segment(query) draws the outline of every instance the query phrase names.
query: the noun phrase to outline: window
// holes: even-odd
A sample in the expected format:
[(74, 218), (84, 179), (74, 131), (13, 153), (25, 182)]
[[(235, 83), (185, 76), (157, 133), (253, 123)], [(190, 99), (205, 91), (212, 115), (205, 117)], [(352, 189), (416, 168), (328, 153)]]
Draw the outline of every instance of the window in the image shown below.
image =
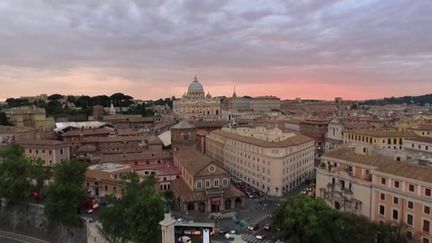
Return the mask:
[(63, 149), (60, 149), (60, 154), (63, 154)]
[(422, 241), (422, 243), (429, 243), (430, 242), (428, 238), (423, 238)]
[(397, 197), (393, 197), (393, 202), (396, 206), (399, 202), (399, 198)]
[(414, 209), (414, 202), (410, 201), (408, 201), (408, 208), (410, 209)]
[(223, 179), (223, 185), (224, 187), (228, 186), (228, 179)]
[(414, 192), (415, 190), (414, 185), (410, 184), (409, 186), (409, 190), (410, 192)]
[(381, 178), (381, 184), (385, 185), (386, 183), (386, 178)]
[(202, 184), (201, 180), (200, 180), (196, 182), (196, 187), (197, 189), (201, 189), (202, 188)]
[(384, 205), (380, 205), (379, 211), (380, 213), (380, 215), (385, 215), (385, 206)]
[(413, 238), (413, 233), (411, 231), (407, 231), (407, 232), (406, 236), (408, 240), (412, 240)]
[(394, 220), (398, 220), (398, 210), (394, 209), (393, 208), (392, 217)]
[(219, 187), (219, 179), (215, 179), (214, 182), (214, 187)]
[(205, 188), (210, 188), (210, 180), (206, 180), (205, 183)]
[(427, 196), (431, 196), (431, 189), (427, 188), (425, 190), (425, 195)]
[(381, 200), (385, 200), (385, 194), (384, 193), (380, 193), (380, 196)]
[(414, 222), (413, 217), (413, 215), (409, 214), (407, 214), (407, 222), (406, 220), (407, 224), (407, 225), (412, 226), (413, 226), (413, 220)]
[(428, 206), (424, 206), (424, 213), (426, 214), (430, 214), (430, 207)]
[(430, 222), (429, 220), (423, 219), (423, 231), (429, 233), (430, 229)]
[(394, 181), (394, 186), (395, 188), (399, 188), (399, 181)]

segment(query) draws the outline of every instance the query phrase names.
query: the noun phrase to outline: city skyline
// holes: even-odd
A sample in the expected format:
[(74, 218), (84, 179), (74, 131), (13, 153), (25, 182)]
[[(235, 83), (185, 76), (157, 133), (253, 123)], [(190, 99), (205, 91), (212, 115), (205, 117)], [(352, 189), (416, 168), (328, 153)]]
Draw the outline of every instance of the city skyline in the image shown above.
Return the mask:
[(431, 93), (429, 78), (432, 72), (429, 68), (432, 61), (432, 36), (427, 28), (432, 18), (428, 13), (432, 10), (432, 3), (425, 1), (325, 1), (315, 2), (293, 1), (272, 1), (249, 3), (242, 1), (129, 1), (76, 1), (72, 4), (65, 1), (29, 1), (22, 0), (0, 2), (0, 48), (1, 52), (0, 59), (0, 101), (10, 97), (30, 96), (43, 93), (82, 94), (94, 95), (121, 92), (129, 94), (138, 99), (154, 99), (173, 96), (181, 97), (196, 73), (206, 92), (210, 92), (214, 96), (231, 96), (235, 84), (238, 95), (274, 95), (284, 99), (303, 98), (332, 99), (338, 95), (346, 99), (366, 99)]

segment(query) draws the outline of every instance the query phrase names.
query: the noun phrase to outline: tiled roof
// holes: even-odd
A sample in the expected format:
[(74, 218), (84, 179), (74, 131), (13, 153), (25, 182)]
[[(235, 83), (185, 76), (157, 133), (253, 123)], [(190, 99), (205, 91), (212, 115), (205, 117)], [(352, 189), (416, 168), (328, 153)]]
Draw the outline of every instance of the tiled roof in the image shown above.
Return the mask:
[(295, 146), (303, 144), (309, 142), (313, 141), (313, 139), (304, 135), (300, 134), (297, 134), (284, 140), (276, 142), (264, 141), (266, 140), (259, 139), (252, 137), (240, 135), (238, 134), (225, 131), (218, 130), (210, 133), (211, 134), (212, 133), (235, 140), (246, 143), (268, 148), (283, 148), (291, 146)]
[(69, 145), (63, 141), (55, 140), (50, 140), (44, 139), (46, 140), (32, 140), (22, 141), (18, 142), (18, 144), (24, 146), (24, 147), (29, 146), (58, 146), (62, 145), (67, 146)]
[(182, 121), (171, 127), (171, 129), (191, 129), (195, 128), (195, 126), (188, 122), (184, 120), (182, 120)]
[(414, 141), (419, 142), (432, 144), (432, 137), (419, 137), (421, 136), (417, 137), (407, 139), (407, 140), (412, 141)]
[(193, 192), (192, 190), (186, 183), (182, 178), (179, 178), (171, 182), (171, 187), (172, 189), (176, 194), (181, 196), (186, 202), (190, 202), (205, 201), (207, 198), (205, 194), (205, 192)]
[(414, 133), (410, 131), (387, 130), (377, 129), (370, 129), (368, 130), (353, 130), (345, 132), (348, 133), (362, 135), (374, 137), (416, 137), (418, 136)]
[(95, 128), (93, 129), (74, 129), (69, 131), (62, 134), (63, 137), (75, 136), (79, 136), (84, 135), (82, 136), (99, 135), (107, 135), (111, 133), (111, 130), (110, 130), (106, 128)]
[(342, 147), (329, 152), (323, 155), (323, 158), (332, 158), (376, 167), (377, 171), (403, 177), (427, 182), (432, 184), (432, 167), (415, 164), (408, 162), (402, 162), (393, 160), (387, 157), (382, 156), (378, 155), (367, 155), (359, 154), (355, 153), (354, 148)]
[(175, 151), (173, 156), (175, 161), (182, 164), (187, 171), (192, 175), (195, 175), (211, 163), (214, 163), (212, 159), (206, 156), (192, 148), (186, 147), (180, 147), (179, 149)]
[(136, 153), (114, 154), (107, 154), (101, 155), (101, 159), (103, 162), (122, 163), (128, 163), (138, 161), (156, 160), (161, 159), (169, 159), (172, 157), (170, 152), (164, 151), (160, 151), (162, 152), (153, 152), (155, 153), (150, 152)]

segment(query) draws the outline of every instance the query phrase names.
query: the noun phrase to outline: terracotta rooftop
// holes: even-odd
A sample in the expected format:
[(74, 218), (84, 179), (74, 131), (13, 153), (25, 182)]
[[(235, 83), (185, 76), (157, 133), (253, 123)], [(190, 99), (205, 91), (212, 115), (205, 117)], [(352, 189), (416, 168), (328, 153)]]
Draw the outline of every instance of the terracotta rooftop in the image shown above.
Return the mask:
[(189, 147), (180, 147), (179, 149), (174, 152), (173, 156), (174, 160), (183, 165), (186, 170), (193, 176), (195, 175), (211, 163), (215, 163), (212, 159), (207, 156), (206, 156), (194, 149)]
[(130, 163), (143, 161), (142, 162), (149, 160), (170, 159), (172, 158), (171, 153), (166, 151), (162, 151), (160, 152), (153, 152), (155, 153), (150, 152), (136, 153), (114, 154), (105, 154), (101, 155), (101, 159), (103, 162), (120, 163)]
[(432, 137), (424, 137), (418, 136), (420, 137), (409, 138), (406, 140), (420, 142), (424, 143), (428, 143), (432, 144)]
[(355, 153), (354, 148), (342, 147), (329, 152), (323, 155), (324, 158), (332, 158), (371, 166), (376, 167), (377, 171), (403, 177), (432, 183), (432, 167), (409, 163), (410, 162), (402, 162), (393, 160), (390, 158), (378, 155), (366, 155)]
[(21, 141), (17, 143), (25, 147), (28, 146), (59, 146), (63, 145), (64, 146), (68, 146), (68, 143), (64, 142), (65, 141), (54, 140), (50, 140), (44, 139), (46, 140), (33, 140)]
[(191, 129), (195, 128), (195, 126), (188, 122), (184, 120), (182, 120), (182, 121), (171, 127), (171, 129)]
[(74, 129), (69, 131), (62, 134), (63, 137), (76, 136), (82, 136), (80, 135), (86, 136), (103, 135), (107, 135), (111, 133), (111, 130), (110, 130), (106, 128), (94, 128), (92, 129)]
[(362, 135), (374, 137), (416, 137), (418, 136), (414, 133), (410, 131), (387, 130), (377, 129), (370, 129), (368, 130), (353, 130), (345, 132), (348, 133)]
[(110, 142), (114, 142), (133, 141), (141, 141), (146, 140), (149, 138), (145, 136), (108, 136), (106, 137), (87, 137), (82, 139), (83, 143), (93, 143)]
[(242, 142), (251, 144), (267, 148), (283, 148), (291, 146), (295, 146), (303, 144), (309, 142), (313, 141), (313, 139), (304, 135), (300, 134), (297, 134), (284, 140), (277, 142), (271, 142), (260, 139), (259, 139), (252, 137), (240, 135), (238, 134), (225, 131), (218, 130), (210, 133), (211, 134), (212, 133)]

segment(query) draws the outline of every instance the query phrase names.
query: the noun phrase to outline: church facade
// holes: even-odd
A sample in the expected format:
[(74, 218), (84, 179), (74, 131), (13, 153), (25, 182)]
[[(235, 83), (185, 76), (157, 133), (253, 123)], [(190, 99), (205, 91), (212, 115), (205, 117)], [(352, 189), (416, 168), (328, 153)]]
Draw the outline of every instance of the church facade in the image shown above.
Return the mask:
[(192, 121), (212, 121), (219, 120), (221, 116), (221, 100), (218, 98), (212, 98), (209, 92), (206, 96), (202, 85), (195, 75), (193, 82), (189, 85), (187, 93), (184, 94), (181, 99), (174, 101), (173, 106), (173, 110), (176, 115), (181, 119)]

